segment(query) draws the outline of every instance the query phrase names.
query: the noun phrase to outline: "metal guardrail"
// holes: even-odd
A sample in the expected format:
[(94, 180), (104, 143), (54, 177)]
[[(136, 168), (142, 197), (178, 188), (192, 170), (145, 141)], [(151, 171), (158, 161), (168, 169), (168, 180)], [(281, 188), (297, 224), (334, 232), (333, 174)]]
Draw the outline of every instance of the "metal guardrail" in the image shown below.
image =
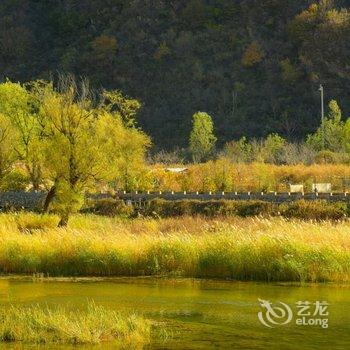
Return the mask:
[(32, 192), (18, 191), (10, 191), (6, 192), (0, 192), (0, 211), (6, 208), (25, 209), (32, 210), (42, 203), (45, 198), (46, 193), (41, 191), (37, 192), (33, 191)]
[[(87, 198), (98, 200), (99, 199), (117, 198), (134, 203), (144, 203), (157, 198), (168, 200), (199, 200), (203, 201), (218, 200), (258, 200), (279, 203), (290, 202), (303, 199), (308, 200), (325, 200), (329, 202), (343, 202), (350, 203), (350, 193), (290, 193), (285, 192), (283, 193), (272, 192), (266, 193), (262, 192), (258, 193), (254, 192), (208, 192), (204, 193), (196, 192), (176, 192), (172, 191), (142, 192), (135, 191), (130, 193), (123, 192), (119, 192), (115, 194), (102, 193), (88, 194)], [(32, 210), (41, 206), (46, 196), (46, 192), (4, 192), (0, 194), (0, 212), (7, 208), (12, 208)]]

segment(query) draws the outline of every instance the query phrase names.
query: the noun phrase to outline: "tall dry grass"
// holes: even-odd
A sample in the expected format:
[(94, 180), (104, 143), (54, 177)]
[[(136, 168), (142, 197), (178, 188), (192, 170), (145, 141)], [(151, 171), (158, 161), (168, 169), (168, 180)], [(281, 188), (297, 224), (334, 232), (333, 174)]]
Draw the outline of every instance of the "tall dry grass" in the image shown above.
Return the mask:
[(331, 183), (334, 191), (339, 191), (350, 190), (350, 166), (343, 164), (316, 164), (308, 166), (304, 165), (277, 165), (261, 163), (241, 164), (235, 164), (225, 159), (220, 159), (215, 161), (194, 165), (186, 165), (188, 171), (182, 174), (178, 174), (165, 171), (163, 165), (154, 165), (151, 169), (151, 174), (154, 179), (153, 186), (149, 185), (150, 188), (139, 188), (141, 189), (169, 191), (250, 191), (289, 191), (289, 184), (303, 184), (306, 191), (311, 191), (313, 183), (320, 183), (324, 182)]
[[(54, 276), (116, 276), (169, 275), (208, 278), (228, 278), (240, 280), (281, 281), (328, 281), (347, 282), (350, 278), (350, 225), (349, 221), (339, 222), (305, 222), (274, 218), (270, 219), (254, 218), (225, 218), (209, 219), (185, 217), (158, 220), (150, 219), (129, 220), (91, 216), (74, 216), (68, 228), (55, 228), (58, 219), (53, 216), (43, 218), (41, 228), (37, 223), (41, 218), (34, 214), (1, 214), (0, 219), (0, 269), (1, 273), (27, 274), (42, 273)], [(32, 221), (36, 221), (36, 228), (32, 229)]]
[(46, 308), (36, 305), (28, 307), (22, 307), (14, 306), (0, 309), (0, 342), (20, 342), (26, 344), (48, 344), (52, 343), (69, 344), (97, 344), (103, 342), (113, 342), (120, 348), (130, 349), (141, 348), (143, 344), (149, 343), (151, 336), (151, 322), (135, 314), (129, 315), (125, 315), (96, 306), (94, 303), (88, 303), (87, 310), (78, 312), (61, 307), (53, 308)]

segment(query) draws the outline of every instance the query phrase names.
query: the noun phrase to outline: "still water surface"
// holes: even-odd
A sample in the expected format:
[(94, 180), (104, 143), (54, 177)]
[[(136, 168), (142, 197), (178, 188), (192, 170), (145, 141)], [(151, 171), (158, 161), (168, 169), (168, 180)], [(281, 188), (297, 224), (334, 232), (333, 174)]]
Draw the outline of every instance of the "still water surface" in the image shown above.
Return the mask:
[[(350, 349), (350, 285), (342, 285), (317, 284), (309, 285), (244, 283), (232, 282), (202, 281), (186, 279), (121, 279), (99, 280), (64, 280), (36, 281), (16, 279), (0, 279), (0, 302), (3, 308), (10, 304), (23, 305), (33, 304), (63, 305), (76, 309), (83, 308), (88, 300), (93, 300), (98, 304), (111, 309), (125, 311), (136, 311), (145, 315), (145, 317), (164, 322), (167, 333), (172, 336), (164, 342), (156, 342), (148, 346), (147, 349), (291, 349), (319, 349), (345, 350)], [(325, 329), (319, 326), (296, 326), (295, 321), (296, 305), (297, 301), (326, 301), (330, 304), (328, 308), (328, 317), (329, 327)], [(261, 308), (257, 299), (263, 299), (275, 302), (281, 301), (289, 305), (293, 311), (293, 320), (287, 325), (268, 328), (262, 325), (258, 319), (257, 315)], [(7, 344), (0, 349), (74, 349), (66, 346), (50, 346), (42, 347), (23, 345), (11, 346)], [(83, 350), (114, 349), (113, 344), (104, 344), (100, 346), (81, 346), (73, 348)]]

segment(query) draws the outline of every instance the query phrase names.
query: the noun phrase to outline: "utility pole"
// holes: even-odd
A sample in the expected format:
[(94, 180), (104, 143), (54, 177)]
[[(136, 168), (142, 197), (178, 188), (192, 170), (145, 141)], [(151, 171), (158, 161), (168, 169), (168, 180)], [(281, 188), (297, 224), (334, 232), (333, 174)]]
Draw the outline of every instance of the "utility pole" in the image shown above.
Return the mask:
[(322, 84), (320, 84), (319, 91), (320, 91), (321, 99), (321, 116), (322, 134), (322, 148), (324, 151), (325, 145), (325, 133), (324, 116), (324, 89)]
[(235, 110), (236, 100), (237, 94), (234, 89), (232, 92), (232, 117), (236, 116), (235, 115)]

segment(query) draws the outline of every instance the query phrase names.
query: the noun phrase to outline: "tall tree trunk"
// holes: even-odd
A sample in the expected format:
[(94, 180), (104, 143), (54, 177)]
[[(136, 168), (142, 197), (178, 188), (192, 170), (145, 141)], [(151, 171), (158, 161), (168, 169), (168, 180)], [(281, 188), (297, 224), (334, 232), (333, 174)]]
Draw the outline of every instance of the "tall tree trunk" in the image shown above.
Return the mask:
[(68, 225), (69, 215), (68, 213), (64, 213), (63, 215), (62, 213), (60, 220), (58, 224), (58, 227), (66, 227)]
[(30, 181), (33, 187), (32, 189), (35, 191), (39, 191), (40, 190), (41, 176), (41, 171), (39, 167), (34, 165), (32, 167), (27, 164), (25, 166), (29, 175)]
[(40, 189), (40, 180), (38, 178), (34, 177), (32, 177), (31, 182), (32, 182), (33, 190), (35, 191), (39, 191)]
[(50, 189), (46, 196), (45, 201), (43, 207), (43, 212), (47, 213), (49, 209), (49, 207), (54, 198), (56, 193), (56, 188), (54, 184)]

